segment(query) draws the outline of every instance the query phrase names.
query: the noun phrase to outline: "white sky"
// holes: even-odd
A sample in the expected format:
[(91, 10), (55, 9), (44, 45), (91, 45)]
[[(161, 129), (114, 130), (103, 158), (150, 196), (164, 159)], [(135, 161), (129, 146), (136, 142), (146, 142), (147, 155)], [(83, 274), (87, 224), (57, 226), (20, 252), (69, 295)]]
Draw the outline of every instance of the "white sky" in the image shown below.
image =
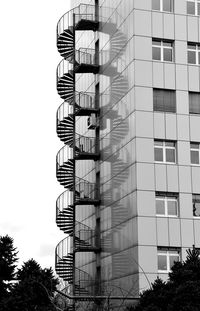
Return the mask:
[(1, 0), (0, 7), (0, 36), (1, 40), (0, 59), (0, 139), (1, 143), (0, 162), (0, 235), (8, 234), (14, 238), (14, 245), (18, 248), (20, 263), (34, 257), (43, 267), (54, 267), (54, 252), (56, 244), (65, 236), (55, 224), (55, 214), (56, 210), (55, 203), (57, 198), (64, 190), (56, 180), (55, 164), (56, 153), (63, 145), (56, 136), (56, 111), (62, 100), (58, 95), (56, 89), (56, 67), (61, 58), (56, 49), (56, 25), (58, 20), (69, 8), (69, 0), (5, 0)]

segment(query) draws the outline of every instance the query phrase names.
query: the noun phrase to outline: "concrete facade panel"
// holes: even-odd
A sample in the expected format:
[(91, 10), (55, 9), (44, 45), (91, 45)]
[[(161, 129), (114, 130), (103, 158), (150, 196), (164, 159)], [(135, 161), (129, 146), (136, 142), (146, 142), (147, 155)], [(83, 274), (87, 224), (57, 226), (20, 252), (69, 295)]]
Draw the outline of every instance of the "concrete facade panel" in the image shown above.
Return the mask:
[(154, 137), (160, 139), (165, 139), (166, 134), (165, 131), (165, 115), (163, 113), (155, 112), (154, 115)]
[(167, 176), (166, 165), (164, 164), (155, 164), (155, 186), (156, 186), (155, 190), (158, 191), (162, 191), (166, 192), (167, 190)]
[(157, 217), (156, 221), (157, 227), (157, 245), (161, 245), (167, 247), (169, 246), (169, 231), (168, 222), (168, 218), (161, 217)]

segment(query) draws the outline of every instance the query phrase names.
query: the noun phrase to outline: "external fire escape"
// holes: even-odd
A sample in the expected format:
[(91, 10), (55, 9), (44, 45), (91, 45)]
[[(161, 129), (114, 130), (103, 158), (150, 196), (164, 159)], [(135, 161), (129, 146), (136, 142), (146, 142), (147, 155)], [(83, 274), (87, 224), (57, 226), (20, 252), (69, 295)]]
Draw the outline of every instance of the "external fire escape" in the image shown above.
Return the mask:
[[(100, 120), (99, 93), (98, 82), (94, 93), (88, 92), (80, 92), (76, 90), (76, 74), (95, 74), (102, 73), (110, 78), (111, 90), (109, 104), (103, 108), (108, 111), (104, 117), (111, 120), (113, 129), (111, 136), (112, 145), (117, 145), (127, 134), (129, 130), (129, 125), (118, 112), (112, 110), (112, 106), (124, 96), (128, 90), (128, 79), (118, 72), (116, 67), (111, 65), (112, 57), (121, 57), (124, 52), (127, 41), (126, 36), (118, 30), (115, 22), (108, 20), (105, 25), (99, 21), (98, 5), (86, 5), (82, 4), (62, 16), (58, 23), (57, 30), (57, 43), (58, 51), (64, 59), (59, 64), (57, 70), (57, 92), (64, 101), (58, 109), (57, 114), (57, 135), (65, 145), (57, 154), (57, 179), (67, 190), (60, 195), (56, 204), (56, 222), (59, 228), (69, 235), (56, 246), (56, 273), (69, 284), (70, 291), (73, 295), (82, 296), (100, 294), (100, 270), (98, 266), (96, 278), (91, 277), (88, 273), (75, 267), (75, 252), (95, 252), (97, 257), (102, 247), (107, 251), (111, 250), (113, 241), (112, 234), (108, 234), (104, 237), (100, 237), (100, 215), (99, 211), (100, 197), (99, 165), (96, 165), (96, 182), (92, 183), (86, 180), (76, 176), (76, 161), (87, 160), (98, 162), (100, 156), (99, 141), (99, 125), (97, 120)], [(99, 48), (97, 42), (94, 49), (88, 48), (82, 48), (76, 49), (76, 31), (98, 31), (98, 30), (110, 35), (110, 50), (105, 52), (106, 60), (104, 64), (99, 65)], [(116, 154), (116, 158), (111, 164), (111, 174), (116, 177), (114, 183), (104, 196), (111, 205), (113, 200), (112, 189), (118, 187), (127, 179), (126, 164)], [(96, 213), (96, 222), (94, 229), (76, 221), (76, 209), (77, 205), (89, 205), (94, 206)], [(76, 131), (76, 117), (86, 117), (96, 119), (96, 125), (92, 127), (95, 137), (79, 135)], [(114, 227), (127, 218), (128, 210), (118, 203), (112, 209), (112, 226)], [(117, 261), (117, 270), (121, 267), (121, 257)], [(103, 155), (106, 156), (106, 148)], [(101, 260), (97, 259), (98, 265)]]
[(58, 50), (64, 59), (59, 64), (57, 70), (57, 89), (58, 93), (65, 102), (58, 108), (57, 115), (57, 132), (58, 136), (65, 145), (57, 154), (57, 167), (56, 172), (58, 180), (67, 190), (57, 198), (56, 211), (56, 222), (59, 228), (69, 235), (56, 246), (56, 272), (65, 281), (69, 284), (71, 294), (79, 296), (83, 295), (96, 295), (95, 290), (98, 291), (95, 280), (86, 272), (75, 267), (75, 256), (76, 252), (93, 252), (98, 253), (100, 249), (100, 240), (99, 219), (96, 220), (95, 229), (93, 229), (80, 222), (76, 221), (76, 206), (81, 205), (92, 205), (98, 208), (99, 204), (99, 190), (98, 179), (96, 176), (96, 182), (92, 183), (86, 180), (76, 176), (76, 161), (87, 160), (97, 161), (99, 158), (99, 130), (96, 125), (94, 137), (81, 135), (76, 132), (76, 117), (80, 117), (84, 116), (91, 117), (91, 115), (97, 119), (99, 115), (99, 109), (98, 92), (94, 93), (80, 92), (76, 91), (76, 74), (96, 74), (99, 72), (98, 53), (97, 49), (79, 48), (77, 51), (75, 41), (77, 31), (97, 31), (99, 25), (97, 11), (94, 6), (88, 5), (81, 5), (67, 13), (59, 20), (57, 28), (57, 44)]

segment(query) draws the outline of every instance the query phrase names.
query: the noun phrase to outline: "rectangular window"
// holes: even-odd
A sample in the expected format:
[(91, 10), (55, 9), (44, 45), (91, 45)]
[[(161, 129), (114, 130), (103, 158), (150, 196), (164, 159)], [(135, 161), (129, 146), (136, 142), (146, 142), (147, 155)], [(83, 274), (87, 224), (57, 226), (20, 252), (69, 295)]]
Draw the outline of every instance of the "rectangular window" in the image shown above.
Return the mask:
[(157, 192), (156, 195), (156, 214), (157, 216), (170, 217), (178, 217), (178, 195), (173, 193), (167, 193)]
[(169, 12), (173, 12), (173, 0), (152, 0), (152, 10), (155, 10)]
[(176, 163), (176, 143), (173, 141), (166, 141), (154, 140), (154, 150), (155, 162), (170, 163)]
[(192, 195), (193, 211), (193, 216), (196, 217), (200, 217), (200, 194), (194, 194)]
[(200, 63), (200, 45), (195, 43), (188, 43), (187, 47), (188, 55), (188, 63), (191, 64), (199, 65)]
[(190, 150), (191, 160), (191, 164), (198, 165), (200, 164), (200, 144), (198, 143), (190, 143)]
[(193, 92), (189, 92), (189, 113), (192, 114), (200, 114), (200, 93)]
[(176, 111), (176, 94), (174, 90), (155, 89), (153, 89), (153, 103), (154, 111), (169, 112), (171, 112), (175, 113)]
[(187, 14), (192, 15), (200, 15), (200, 0), (191, 0), (187, 1)]
[(169, 62), (173, 62), (173, 42), (171, 41), (155, 39), (153, 39), (152, 42), (152, 56), (153, 60), (164, 61)]
[(180, 251), (175, 249), (165, 248), (158, 248), (157, 252), (158, 260), (158, 272), (163, 273), (168, 273), (172, 270), (171, 269), (175, 262), (180, 261)]

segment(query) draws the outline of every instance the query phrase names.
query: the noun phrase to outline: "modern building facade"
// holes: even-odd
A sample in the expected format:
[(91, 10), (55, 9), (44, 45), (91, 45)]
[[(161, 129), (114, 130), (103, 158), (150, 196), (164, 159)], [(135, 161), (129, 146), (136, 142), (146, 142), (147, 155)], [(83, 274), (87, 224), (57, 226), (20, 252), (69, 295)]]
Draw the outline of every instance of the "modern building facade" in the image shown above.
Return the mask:
[[(158, 275), (165, 280), (174, 261), (185, 259), (187, 249), (193, 246), (200, 248), (200, 66), (200, 0), (91, 0), (85, 1), (73, 0), (72, 10), (62, 16), (57, 25), (57, 44), (58, 50), (63, 58), (58, 66), (57, 73), (57, 91), (64, 101), (58, 109), (57, 116), (57, 133), (65, 145), (57, 154), (57, 179), (65, 189), (57, 201), (56, 221), (59, 228), (66, 233), (66, 238), (57, 245), (56, 252), (56, 271), (66, 282), (66, 292), (79, 297), (99, 295), (137, 297), (140, 291), (148, 288)], [(129, 301), (113, 300), (112, 305), (123, 308)], [(74, 307), (78, 310), (78, 303), (85, 299), (78, 299)], [(97, 307), (101, 310), (101, 304)]]

